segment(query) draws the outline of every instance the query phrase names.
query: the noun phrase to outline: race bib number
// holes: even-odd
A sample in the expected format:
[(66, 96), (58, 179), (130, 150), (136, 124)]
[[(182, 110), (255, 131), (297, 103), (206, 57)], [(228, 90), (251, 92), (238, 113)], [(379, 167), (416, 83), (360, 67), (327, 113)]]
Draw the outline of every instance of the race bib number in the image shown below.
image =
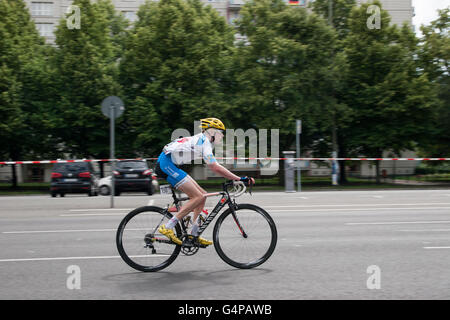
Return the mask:
[(171, 185), (161, 185), (160, 188), (160, 193), (163, 194), (170, 194), (168, 195), (172, 194), (172, 190)]

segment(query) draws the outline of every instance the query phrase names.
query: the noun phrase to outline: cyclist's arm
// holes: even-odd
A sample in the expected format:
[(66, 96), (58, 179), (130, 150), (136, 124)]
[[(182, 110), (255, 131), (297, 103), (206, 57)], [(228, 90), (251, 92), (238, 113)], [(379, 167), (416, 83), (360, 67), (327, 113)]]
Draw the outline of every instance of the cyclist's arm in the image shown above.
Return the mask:
[(208, 164), (208, 167), (214, 172), (220, 175), (225, 178), (230, 180), (239, 181), (240, 179), (240, 177), (239, 177), (221, 165), (217, 162), (213, 162), (213, 163)]
[(209, 141), (210, 140), (206, 140), (203, 146), (203, 158), (205, 162), (212, 171), (218, 174), (227, 179), (236, 181), (240, 181), (240, 177), (234, 174), (230, 171), (218, 163), (214, 156), (212, 151), (212, 147)]

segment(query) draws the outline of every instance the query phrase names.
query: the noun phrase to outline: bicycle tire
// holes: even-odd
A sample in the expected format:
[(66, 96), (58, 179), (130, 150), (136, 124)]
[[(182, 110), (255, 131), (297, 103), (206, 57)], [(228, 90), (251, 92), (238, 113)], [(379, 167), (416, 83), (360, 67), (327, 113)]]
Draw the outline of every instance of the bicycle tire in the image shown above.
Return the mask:
[[(224, 242), (227, 242), (220, 233), (221, 228), (233, 212), (230, 208), (228, 209), (220, 215), (215, 225), (213, 232), (213, 241), (216, 251), (222, 260), (231, 266), (242, 269), (248, 269), (256, 267), (267, 261), (274, 252), (277, 242), (277, 231), (275, 223), (269, 214), (263, 209), (257, 206), (250, 204), (239, 204), (234, 208), (239, 221), (239, 210), (248, 210), (260, 215), (264, 218), (268, 225), (270, 232), (267, 236), (270, 236), (269, 246), (260, 257), (247, 262), (241, 261), (236, 261), (236, 259), (231, 257), (224, 249)], [(245, 240), (241, 239), (243, 241), (252, 241), (254, 238), (252, 234), (248, 235), (249, 240), (242, 235)], [(242, 230), (240, 230), (236, 223), (235, 229), (240, 231), (242, 234)], [(247, 225), (242, 225), (244, 232)], [(240, 245), (238, 248), (242, 248)]]
[[(159, 207), (151, 206), (145, 206), (133, 210), (125, 216), (119, 225), (116, 235), (116, 245), (119, 253), (123, 260), (131, 267), (137, 270), (144, 272), (155, 272), (163, 269), (167, 267), (174, 262), (179, 254), (181, 249), (180, 245), (171, 244), (167, 246), (173, 246), (173, 251), (169, 254), (167, 259), (160, 263), (156, 265), (143, 265), (137, 262), (131, 257), (127, 253), (125, 247), (124, 249), (123, 237), (125, 229), (130, 221), (138, 215), (140, 214), (153, 212), (153, 213), (164, 216), (168, 219), (172, 218), (172, 214), (163, 209)], [(181, 237), (181, 227), (177, 224), (175, 227), (175, 231), (178, 237)], [(149, 229), (156, 228), (156, 224), (148, 228)], [(144, 238), (142, 238), (142, 245), (144, 245)]]

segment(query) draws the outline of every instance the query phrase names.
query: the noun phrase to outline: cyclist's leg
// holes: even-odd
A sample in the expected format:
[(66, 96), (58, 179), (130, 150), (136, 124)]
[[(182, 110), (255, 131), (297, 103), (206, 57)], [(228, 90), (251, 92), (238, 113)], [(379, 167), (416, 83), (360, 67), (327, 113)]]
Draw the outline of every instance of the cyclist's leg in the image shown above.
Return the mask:
[[(204, 207), (206, 199), (205, 195), (206, 191), (200, 187), (196, 181), (191, 178), (188, 174), (174, 164), (169, 156), (162, 153), (159, 159), (160, 170), (167, 174), (167, 181), (173, 186), (188, 195), (189, 199), (185, 205), (178, 211), (175, 217), (171, 218), (167, 224), (158, 229), (161, 233), (165, 235), (177, 244), (181, 244), (181, 240), (176, 237), (170, 229), (180, 220), (192, 211), (194, 211), (194, 220), (192, 232), (194, 236), (198, 236), (198, 227), (197, 220), (200, 213)], [(202, 245), (207, 246), (212, 244), (214, 242), (198, 237), (198, 242)]]
[[(193, 187), (197, 190), (195, 192), (200, 198), (200, 200), (196, 207), (194, 207), (188, 211), (186, 212), (188, 213), (192, 210), (194, 211), (192, 230), (191, 228), (191, 234), (196, 237), (199, 244), (206, 246), (212, 245), (214, 243), (211, 241), (198, 236), (198, 231), (199, 233), (198, 217), (203, 209), (206, 201), (206, 191), (202, 188), (200, 187), (196, 181), (191, 178), (190, 180), (191, 184), (190, 183), (189, 187)], [(180, 187), (183, 188), (186, 184), (186, 183)], [(183, 206), (182, 210), (186, 208), (184, 207)]]
[(175, 165), (171, 160), (171, 156), (161, 153), (161, 154), (158, 160), (160, 169), (164, 172), (167, 176), (166, 180), (174, 187), (187, 194), (190, 199), (187, 202), (178, 212), (176, 215), (176, 219), (180, 220), (190, 212), (197, 207), (201, 205), (203, 198), (202, 194), (199, 190), (197, 186), (198, 185), (186, 172)]
[(201, 211), (200, 207), (203, 208), (205, 201), (204, 193), (199, 189), (201, 189), (198, 185), (196, 181), (194, 180), (188, 175), (186, 181), (182, 184), (176, 187), (181, 191), (188, 195), (189, 201), (180, 209), (176, 215), (177, 219), (180, 220), (192, 211), (194, 211), (194, 218), (197, 211), (197, 217)]
[(158, 159), (159, 167), (167, 176), (167, 181), (174, 187), (187, 194), (190, 199), (176, 214), (176, 218), (180, 220), (194, 209), (197, 217), (203, 208), (205, 201), (205, 197), (202, 195), (207, 192), (201, 188), (196, 181), (191, 178), (187, 173), (175, 165), (171, 160), (171, 156), (161, 153)]
[(204, 196), (207, 192), (194, 180), (195, 185), (199, 191), (203, 196), (203, 200), (202, 201), (193, 211), (194, 212), (193, 216), (193, 220), (195, 223), (198, 219), (198, 217), (204, 208), (206, 201), (206, 197)]
[(167, 175), (166, 180), (174, 187), (180, 190), (188, 195), (190, 199), (186, 203), (175, 216), (170, 219), (166, 224), (160, 226), (158, 231), (169, 238), (176, 244), (181, 245), (182, 243), (180, 239), (175, 235), (172, 229), (179, 221), (191, 211), (200, 205), (203, 197), (195, 185), (195, 181), (184, 171), (176, 166), (171, 160), (171, 156), (161, 153), (161, 154), (158, 160), (159, 168)]

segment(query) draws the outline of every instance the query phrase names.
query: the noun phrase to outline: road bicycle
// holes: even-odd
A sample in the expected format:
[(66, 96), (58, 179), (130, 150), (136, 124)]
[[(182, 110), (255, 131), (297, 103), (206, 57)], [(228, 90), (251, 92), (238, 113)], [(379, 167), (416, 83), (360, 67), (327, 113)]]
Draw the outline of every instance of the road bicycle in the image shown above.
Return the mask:
[[(236, 204), (236, 198), (245, 193), (247, 189), (243, 182), (229, 181), (222, 184), (223, 192), (209, 193), (205, 197), (220, 196), (218, 203), (210, 213), (205, 210), (199, 215), (199, 237), (221, 211), (213, 229), (213, 242), (215, 250), (223, 261), (236, 268), (247, 269), (256, 267), (267, 261), (274, 251), (277, 243), (277, 231), (275, 223), (271, 217), (264, 209), (252, 204)], [(190, 257), (206, 247), (198, 243), (197, 238), (189, 234), (189, 229), (192, 223), (190, 215), (186, 216), (175, 226), (174, 231), (178, 238), (183, 241), (181, 245), (176, 244), (158, 232), (159, 226), (166, 223), (172, 216), (171, 212), (180, 210), (181, 203), (190, 199), (186, 197), (179, 197), (170, 185), (160, 187), (162, 193), (171, 194), (174, 202), (164, 208), (153, 206), (146, 206), (135, 209), (126, 215), (119, 225), (116, 236), (116, 244), (120, 255), (125, 262), (134, 269), (145, 272), (153, 272), (161, 270), (172, 264), (180, 253)], [(228, 205), (224, 211), (221, 210)], [(251, 195), (251, 185), (249, 191)]]

